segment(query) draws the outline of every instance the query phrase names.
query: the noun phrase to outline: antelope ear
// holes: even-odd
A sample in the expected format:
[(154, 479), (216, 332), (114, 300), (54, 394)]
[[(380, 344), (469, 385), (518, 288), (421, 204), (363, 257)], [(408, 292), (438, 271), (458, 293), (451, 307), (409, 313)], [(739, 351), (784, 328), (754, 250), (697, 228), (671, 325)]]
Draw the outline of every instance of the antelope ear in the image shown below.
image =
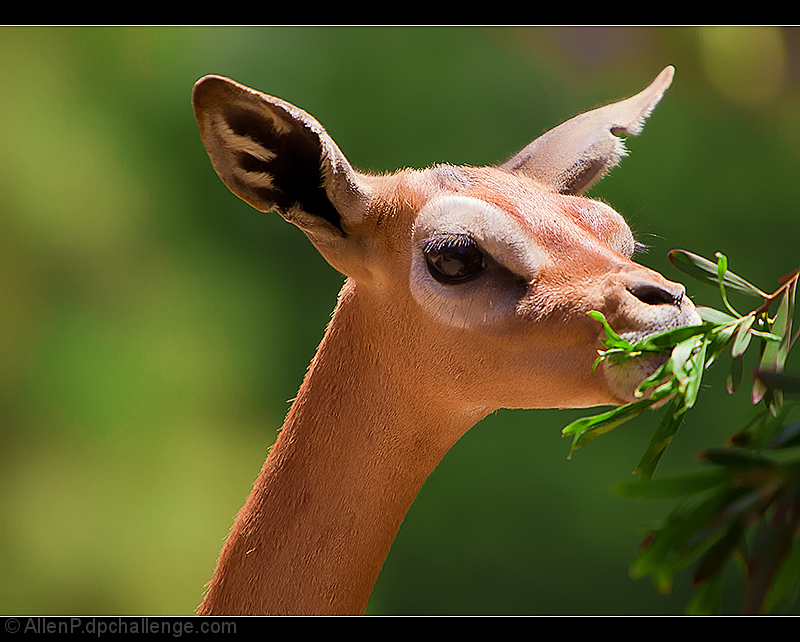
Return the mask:
[(617, 134), (637, 135), (641, 130), (645, 121), (660, 100), (673, 78), (674, 68), (670, 66), (663, 70), (648, 88), (633, 97), (577, 116), (542, 135), (500, 167), (507, 171), (524, 175), (562, 194), (581, 194), (618, 163), (627, 152), (623, 141)]
[(260, 211), (276, 211), (285, 219), (301, 228), (314, 241), (324, 243), (341, 238), (364, 218), (370, 199), (370, 194), (353, 168), (319, 122), (302, 110), (282, 100), (251, 89), (224, 77), (206, 76), (194, 85), (193, 106), (203, 142), (216, 172), (232, 192)]

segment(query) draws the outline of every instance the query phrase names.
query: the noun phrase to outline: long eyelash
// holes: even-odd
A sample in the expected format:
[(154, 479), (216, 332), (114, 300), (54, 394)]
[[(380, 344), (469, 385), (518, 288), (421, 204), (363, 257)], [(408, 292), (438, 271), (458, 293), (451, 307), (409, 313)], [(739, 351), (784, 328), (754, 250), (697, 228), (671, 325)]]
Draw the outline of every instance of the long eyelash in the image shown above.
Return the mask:
[(424, 247), (424, 252), (439, 252), (446, 248), (460, 248), (473, 247), (477, 245), (472, 237), (466, 234), (451, 233), (453, 234), (444, 234), (438, 235), (427, 242)]

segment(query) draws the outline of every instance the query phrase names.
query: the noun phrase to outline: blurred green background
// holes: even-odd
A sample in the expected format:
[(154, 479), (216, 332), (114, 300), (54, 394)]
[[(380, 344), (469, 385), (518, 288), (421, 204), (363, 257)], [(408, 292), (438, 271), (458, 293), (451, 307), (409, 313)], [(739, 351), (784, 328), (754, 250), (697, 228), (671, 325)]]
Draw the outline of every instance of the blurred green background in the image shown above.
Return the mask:
[[(679, 246), (711, 257), (718, 250), (728, 254), (731, 268), (767, 289), (800, 262), (796, 172), (800, 166), (800, 33), (790, 28), (149, 28), (0, 28), (0, 539), (0, 614), (190, 614), (197, 605), (234, 516), (245, 499), (318, 343), (342, 281), (298, 231), (275, 216), (259, 214), (231, 195), (214, 174), (201, 144), (190, 105), (191, 85), (204, 74), (218, 73), (294, 102), (320, 119), (355, 166), (378, 171), (443, 162), (485, 164), (501, 161), (545, 130), (578, 112), (641, 91), (667, 63), (677, 66), (676, 80), (640, 137), (628, 142), (632, 155), (592, 192), (621, 211), (650, 250), (641, 261), (677, 280), (665, 252)], [(672, 502), (638, 502), (613, 496), (611, 485), (628, 479), (659, 417), (652, 413), (594, 442), (569, 461), (561, 428), (584, 412), (502, 411), (472, 429), (435, 471), (409, 513), (376, 587), (369, 614), (680, 614), (689, 593), (686, 579), (663, 597), (646, 581), (627, 577), (644, 522), (667, 514)], [(666, 455), (661, 473), (692, 467), (697, 449), (716, 445), (751, 412), (746, 391), (730, 398), (722, 391), (720, 368)], [(714, 291), (689, 283), (696, 302), (718, 305)], [(736, 574), (731, 574), (730, 609), (736, 609)]]

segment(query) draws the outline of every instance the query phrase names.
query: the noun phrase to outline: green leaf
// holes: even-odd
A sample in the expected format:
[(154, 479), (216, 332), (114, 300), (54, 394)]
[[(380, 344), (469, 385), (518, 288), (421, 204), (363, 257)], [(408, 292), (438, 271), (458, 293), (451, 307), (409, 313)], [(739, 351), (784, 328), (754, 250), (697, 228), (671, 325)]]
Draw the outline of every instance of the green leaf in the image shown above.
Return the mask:
[(666, 412), (655, 432), (648, 446), (636, 467), (634, 473), (644, 479), (651, 479), (654, 472), (664, 452), (682, 423), (685, 416), (686, 409), (683, 405), (683, 398), (675, 397), (670, 403)]
[[(792, 341), (792, 313), (794, 309), (795, 301), (795, 294), (797, 282), (795, 281), (786, 291), (781, 303), (776, 321), (773, 327), (781, 323), (779, 334), (782, 338), (776, 357), (779, 371), (783, 372)], [(779, 317), (783, 311), (783, 317), (779, 319)]]
[(747, 316), (739, 326), (737, 330), (731, 352), (733, 358), (740, 357), (746, 350), (752, 338), (751, 329), (755, 321), (755, 315), (751, 313), (751, 314)]
[(738, 320), (736, 322), (716, 327), (708, 333), (707, 338), (708, 345), (707, 350), (706, 370), (719, 357), (729, 343), (738, 326)]
[(724, 254), (717, 252), (715, 256), (717, 257), (718, 261), (717, 267), (718, 285), (723, 302), (726, 308), (731, 312), (738, 315), (727, 299), (725, 279), (727, 271), (727, 258)]
[[(773, 333), (781, 337), (781, 342), (772, 341), (764, 342), (764, 348), (758, 370), (780, 373), (783, 371), (790, 346), (791, 322), (791, 303), (793, 299), (793, 288), (788, 288), (784, 293), (779, 304), (778, 311), (772, 325)], [(783, 402), (783, 395), (780, 389), (765, 389), (763, 380), (754, 381), (753, 398), (763, 398), (773, 414), (778, 414)]]
[(632, 348), (634, 351), (649, 352), (662, 352), (666, 350), (671, 349), (678, 344), (683, 342), (690, 338), (699, 336), (708, 332), (717, 326), (712, 323), (705, 323), (700, 325), (688, 326), (683, 326), (650, 335), (645, 337), (633, 344)]
[(684, 406), (687, 410), (694, 406), (699, 392), (704, 370), (707, 342), (702, 342), (698, 351), (694, 353), (687, 365), (686, 372), (690, 374), (685, 385), (685, 391)]
[(675, 572), (691, 564), (705, 549), (708, 545), (703, 538), (698, 539), (697, 534), (705, 531), (712, 518), (727, 501), (728, 494), (727, 487), (721, 487), (713, 492), (697, 494), (678, 505), (661, 526), (650, 536), (631, 566), (630, 573), (633, 578), (650, 575), (660, 592), (668, 592)]
[(738, 321), (737, 317), (731, 315), (709, 307), (697, 306), (696, 310), (702, 321), (719, 325), (725, 325)]
[[(782, 600), (800, 598), (800, 544), (797, 539), (800, 516), (800, 459), (788, 450), (800, 446), (800, 421), (789, 421), (791, 413), (800, 406), (782, 402), (784, 395), (800, 394), (800, 377), (783, 374), (790, 349), (800, 334), (792, 335), (792, 315), (800, 269), (788, 274), (775, 294), (770, 296), (729, 270), (726, 256), (716, 253), (717, 263), (678, 249), (670, 253), (670, 261), (684, 272), (718, 288), (729, 313), (709, 308), (697, 308), (703, 324), (651, 335), (631, 344), (620, 339), (606, 323), (607, 349), (600, 357), (616, 365), (643, 353), (670, 353), (665, 362), (636, 389), (642, 401), (573, 423), (564, 431), (574, 435), (573, 450), (664, 399), (669, 399), (660, 421), (634, 472), (640, 479), (615, 487), (619, 495), (641, 498), (671, 497), (683, 500), (663, 524), (647, 536), (630, 572), (632, 577), (650, 576), (660, 592), (669, 592), (676, 572), (696, 562), (693, 581), (697, 590), (687, 610), (691, 613), (715, 613), (721, 610), (721, 571), (734, 556), (747, 560), (749, 585), (744, 612), (766, 612)], [(707, 465), (701, 474), (653, 480), (654, 471), (688, 412), (696, 402), (705, 371), (727, 352), (732, 356), (726, 383), (729, 393), (737, 390), (744, 373), (743, 356), (755, 338), (760, 346), (759, 367), (754, 371), (752, 401), (766, 403), (747, 425), (727, 438), (728, 448), (708, 448), (697, 455)], [(738, 315), (726, 298), (729, 290), (764, 299), (765, 303), (745, 316)], [(769, 307), (779, 304), (774, 319), (769, 318)]]
[(718, 466), (722, 466), (739, 470), (749, 470), (754, 468), (769, 467), (774, 466), (774, 462), (767, 458), (750, 452), (737, 449), (728, 449), (711, 448), (702, 450), (696, 457), (701, 461)]
[(783, 370), (787, 351), (781, 349), (783, 342), (787, 337), (791, 321), (789, 305), (790, 301), (790, 290), (787, 290), (781, 298), (776, 316), (772, 325), (772, 333), (780, 337), (782, 341), (778, 342), (774, 341), (770, 341), (766, 343), (760, 364), (760, 369), (769, 371), (780, 372)]
[(783, 338), (781, 336), (771, 333), (760, 331), (750, 329), (750, 333), (753, 335), (763, 339), (766, 341), (780, 342)]
[(790, 522), (775, 522), (769, 520), (764, 522), (757, 535), (751, 555), (748, 561), (748, 588), (744, 601), (743, 614), (756, 614), (761, 613), (771, 585), (792, 548), (792, 542), (795, 525)]
[(573, 443), (568, 457), (570, 458), (574, 451), (590, 443), (598, 436), (610, 431), (619, 425), (639, 415), (655, 402), (650, 399), (645, 399), (624, 405), (594, 416), (581, 418), (571, 423), (562, 430), (562, 436), (573, 436)]
[(723, 254), (719, 252), (714, 253), (718, 260), (717, 267), (717, 271), (718, 281), (722, 282), (724, 278), (727, 271), (727, 257)]
[(766, 388), (775, 390), (776, 389), (788, 394), (800, 394), (800, 377), (789, 374), (770, 371), (756, 370), (752, 375), (764, 384)]
[(767, 408), (760, 409), (744, 427), (729, 437), (726, 441), (730, 447), (739, 448), (745, 448), (752, 451), (780, 449), (786, 447), (791, 447), (794, 438), (793, 429), (793, 419), (798, 407), (791, 403), (784, 405), (781, 412), (775, 417)]
[(597, 311), (591, 311), (587, 314), (592, 318), (602, 323), (605, 330), (605, 338), (603, 342), (606, 347), (613, 348), (619, 348), (625, 350), (629, 350), (633, 347), (630, 343), (620, 337), (611, 327), (603, 314)]
[(703, 555), (698, 562), (691, 582), (696, 586), (716, 577), (731, 558), (732, 553), (739, 544), (744, 534), (743, 530), (739, 522), (734, 522), (722, 538), (711, 546)]
[(663, 364), (651, 375), (640, 384), (635, 393), (637, 397), (643, 396), (649, 388), (657, 387), (658, 392), (652, 392), (649, 398), (656, 400), (660, 400), (672, 394), (677, 391), (677, 381), (673, 375), (673, 366), (671, 357)]
[(797, 578), (800, 577), (800, 545), (795, 544), (783, 565), (776, 575), (769, 592), (768, 598), (770, 607), (774, 608), (778, 606), (781, 601), (791, 599), (792, 593), (795, 599), (800, 591), (800, 583)]
[[(719, 286), (719, 265), (712, 262), (700, 256), (684, 250), (673, 250), (669, 252), (668, 257), (673, 266), (684, 273), (698, 280), (715, 286)], [(724, 286), (729, 289), (750, 296), (761, 298), (768, 298), (767, 294), (741, 277), (727, 270), (723, 279)]]
[(613, 487), (614, 492), (621, 496), (639, 499), (650, 499), (677, 498), (700, 493), (720, 485), (729, 481), (730, 476), (726, 471), (719, 469), (707, 469), (659, 479), (651, 479), (620, 483)]
[(715, 615), (721, 613), (722, 578), (719, 574), (707, 581), (703, 583), (689, 600), (686, 610), (687, 615)]
[(729, 394), (733, 394), (740, 386), (743, 374), (743, 360), (741, 356), (736, 358), (732, 358), (728, 376), (726, 380), (726, 388)]
[(753, 384), (751, 392), (751, 403), (754, 405), (759, 403), (764, 397), (768, 391), (768, 389), (764, 382), (758, 378), (754, 378)]

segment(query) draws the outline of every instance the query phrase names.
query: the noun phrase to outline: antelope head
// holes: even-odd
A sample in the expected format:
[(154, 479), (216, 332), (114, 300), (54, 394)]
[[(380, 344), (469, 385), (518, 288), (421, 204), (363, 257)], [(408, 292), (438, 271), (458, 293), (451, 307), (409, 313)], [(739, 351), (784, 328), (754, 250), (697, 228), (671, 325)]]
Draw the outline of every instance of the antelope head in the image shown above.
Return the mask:
[(232, 192), (262, 212), (273, 210), (301, 229), (332, 266), (344, 274), (361, 305), (361, 341), (375, 345), (386, 361), (396, 361), (395, 376), (416, 379), (416, 389), (453, 403), (487, 412), (502, 407), (532, 408), (616, 405), (631, 401), (636, 387), (661, 364), (657, 359), (643, 358), (619, 367), (592, 368), (604, 330), (587, 312), (601, 311), (618, 334), (631, 341), (655, 332), (700, 321), (682, 286), (633, 261), (637, 244), (624, 218), (608, 205), (582, 195), (626, 154), (621, 134), (637, 134), (671, 82), (673, 71), (669, 66), (642, 92), (626, 100), (579, 115), (539, 137), (503, 164), (485, 167), (442, 165), (375, 176), (355, 169), (316, 119), (293, 105), (218, 76), (206, 76), (195, 85), (193, 100), (203, 141), (217, 173)]

